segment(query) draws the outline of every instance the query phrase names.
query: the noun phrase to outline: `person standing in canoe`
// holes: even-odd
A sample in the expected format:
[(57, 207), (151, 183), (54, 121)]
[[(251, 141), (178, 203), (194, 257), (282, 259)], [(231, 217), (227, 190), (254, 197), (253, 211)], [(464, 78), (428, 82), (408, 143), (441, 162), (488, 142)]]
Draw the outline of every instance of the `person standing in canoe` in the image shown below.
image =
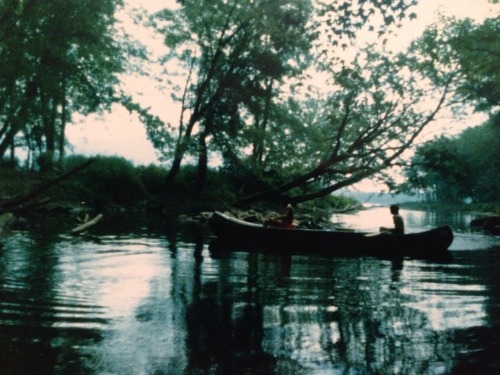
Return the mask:
[(285, 211), (283, 215), (273, 218), (269, 219), (264, 222), (264, 226), (272, 227), (289, 228), (294, 228), (293, 219), (294, 221), (294, 212), (293, 208), (291, 204), (287, 204)]
[(380, 232), (389, 232), (395, 234), (404, 234), (404, 221), (401, 215), (399, 215), (399, 206), (397, 205), (391, 205), (390, 207), (390, 211), (393, 217), (394, 227), (395, 228), (392, 228), (380, 227)]

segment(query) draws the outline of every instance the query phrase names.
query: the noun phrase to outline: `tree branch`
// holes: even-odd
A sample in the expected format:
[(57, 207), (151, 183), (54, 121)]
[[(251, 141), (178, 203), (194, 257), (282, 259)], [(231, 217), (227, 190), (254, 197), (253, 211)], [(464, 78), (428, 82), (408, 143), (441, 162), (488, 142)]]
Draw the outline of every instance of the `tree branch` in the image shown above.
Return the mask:
[(97, 158), (91, 158), (86, 161), (78, 166), (55, 178), (44, 182), (38, 185), (31, 191), (25, 194), (18, 195), (0, 204), (0, 212), (8, 212), (17, 208), (21, 205), (30, 201), (40, 195), (47, 190), (57, 184), (67, 179), (75, 174), (80, 171), (86, 168), (90, 165), (98, 160)]

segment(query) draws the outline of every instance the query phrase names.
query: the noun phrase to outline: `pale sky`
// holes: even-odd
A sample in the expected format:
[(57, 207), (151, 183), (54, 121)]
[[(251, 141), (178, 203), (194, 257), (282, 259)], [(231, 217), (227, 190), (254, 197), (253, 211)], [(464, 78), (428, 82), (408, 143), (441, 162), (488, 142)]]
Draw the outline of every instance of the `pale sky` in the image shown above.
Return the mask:
[[(145, 129), (136, 116), (130, 114), (122, 108), (115, 106), (112, 112), (103, 116), (75, 117), (75, 122), (67, 127), (67, 136), (72, 148), (71, 153), (91, 155), (116, 155), (121, 156), (137, 164), (158, 163), (158, 156), (147, 139)], [(388, 46), (392, 48), (403, 48), (411, 41), (421, 35), (426, 26), (438, 20), (439, 14), (461, 18), (467, 17), (479, 20), (500, 14), (500, 4), (493, 5), (486, 0), (420, 0), (418, 5), (414, 10), (417, 15), (417, 19), (410, 22), (397, 31), (398, 35), (389, 41)], [(129, 80), (129, 85), (141, 94), (141, 100), (150, 107), (156, 114), (169, 119), (175, 124), (178, 117), (176, 110), (169, 100), (169, 94), (156, 89), (156, 83), (145, 79), (136, 77)], [(173, 3), (173, 0), (162, 1), (154, 0), (128, 0), (131, 5), (157, 10), (159, 4)], [(463, 129), (463, 124), (456, 125), (451, 119), (448, 127), (461, 127), (457, 131)], [(483, 120), (475, 118), (470, 120), (471, 125), (476, 125)], [(139, 37), (144, 40), (149, 40), (150, 36), (142, 33)]]

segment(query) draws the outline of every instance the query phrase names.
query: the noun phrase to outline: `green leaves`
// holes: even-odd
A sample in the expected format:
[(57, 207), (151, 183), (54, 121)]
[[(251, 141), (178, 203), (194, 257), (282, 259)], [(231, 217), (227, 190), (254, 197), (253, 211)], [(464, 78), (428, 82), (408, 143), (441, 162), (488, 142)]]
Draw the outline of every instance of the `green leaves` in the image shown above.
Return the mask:
[[(186, 83), (171, 87), (174, 96), (182, 106), (174, 160), (169, 178), (174, 178), (184, 154), (190, 152), (199, 157), (200, 171), (206, 168), (200, 164), (206, 162), (207, 147), (220, 152), (233, 161), (243, 148), (253, 147), (255, 160), (262, 160), (270, 118), (278, 86), (285, 79), (300, 73), (309, 58), (310, 41), (312, 37), (307, 25), (312, 12), (310, 1), (287, 0), (267, 1), (230, 1), (186, 0), (178, 10), (157, 13), (154, 21), (157, 29), (164, 34), (165, 41), (170, 50), (167, 61), (176, 62), (184, 70), (180, 73)], [(195, 135), (199, 142), (192, 142)], [(199, 147), (191, 147), (197, 143)]]
[(500, 128), (494, 126), (491, 120), (482, 125), (465, 131), (455, 138), (441, 137), (418, 148), (412, 160), (411, 166), (405, 172), (408, 178), (408, 187), (429, 193), (435, 201), (458, 202), (468, 199), (478, 202), (495, 201), (499, 199), (498, 188), (500, 181), (500, 162), (497, 156), (500, 152)]
[[(468, 19), (458, 21), (453, 19), (443, 20), (444, 26), (435, 25), (427, 30), (421, 38), (413, 45), (414, 49), (420, 51), (419, 66), (435, 84), (442, 85), (446, 82), (445, 72), (451, 72), (456, 75), (454, 88), (457, 101), (474, 104), (478, 111), (486, 111), (493, 110), (500, 104), (500, 45), (497, 40), (500, 32), (500, 17), (485, 20), (483, 24), (476, 24)], [(444, 76), (445, 80), (439, 79)]]
[(0, 47), (0, 64), (9, 69), (3, 69), (0, 73), (0, 94), (4, 104), (0, 106), (0, 117), (5, 120), (0, 124), (4, 138), (0, 137), (0, 156), (4, 154), (6, 148), (17, 134), (23, 134), (31, 150), (50, 155), (54, 154), (57, 141), (60, 155), (64, 154), (64, 126), (74, 112), (88, 113), (109, 107), (115, 99), (114, 88), (118, 81), (116, 74), (122, 71), (122, 57), (120, 48), (113, 38), (115, 9), (120, 6), (121, 1), (107, 0), (96, 2), (88, 0), (56, 0), (47, 2), (33, 0), (22, 2), (15, 2), (18, 8), (12, 9), (12, 2), (4, 3), (0, 7), (0, 19), (4, 19), (8, 22), (0, 27), (0, 38), (6, 48)]

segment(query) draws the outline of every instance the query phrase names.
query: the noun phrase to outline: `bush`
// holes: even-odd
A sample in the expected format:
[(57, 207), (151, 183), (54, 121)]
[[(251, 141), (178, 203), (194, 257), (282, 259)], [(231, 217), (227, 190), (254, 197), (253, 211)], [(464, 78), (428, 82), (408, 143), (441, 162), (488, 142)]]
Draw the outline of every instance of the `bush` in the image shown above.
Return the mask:
[[(130, 205), (138, 203), (148, 197), (147, 191), (137, 171), (132, 163), (123, 158), (114, 156), (110, 157), (99, 157), (97, 161), (75, 175), (68, 183), (73, 192), (78, 200), (86, 202), (96, 208), (100, 208), (111, 205)], [(73, 168), (87, 160), (88, 158), (80, 156), (73, 156), (66, 159), (64, 166), (66, 170)]]
[(236, 199), (236, 193), (234, 188), (230, 183), (226, 176), (215, 170), (209, 170), (207, 177), (207, 186), (205, 190), (199, 194), (198, 199), (202, 204), (200, 208), (206, 210), (211, 210), (216, 209), (221, 210), (225, 208), (225, 206), (232, 204)]
[(0, 168), (10, 169), (13, 170), (18, 168), (19, 166), (19, 160), (16, 158), (13, 159), (9, 157), (9, 158), (3, 157), (5, 158), (0, 159)]
[(232, 203), (235, 195), (227, 179), (217, 171), (210, 169), (207, 175), (207, 183), (205, 189), (200, 192), (195, 191), (195, 183), (197, 175), (197, 167), (193, 165), (185, 165), (180, 170), (176, 177), (174, 185), (165, 190), (167, 194), (165, 197), (170, 206), (181, 206), (189, 211), (196, 210), (209, 210), (220, 207), (225, 204)]
[(160, 196), (164, 193), (165, 185), (165, 179), (167, 175), (167, 170), (163, 167), (158, 166), (153, 164), (146, 166), (141, 166), (137, 167), (137, 172), (143, 184), (148, 192), (153, 195)]

